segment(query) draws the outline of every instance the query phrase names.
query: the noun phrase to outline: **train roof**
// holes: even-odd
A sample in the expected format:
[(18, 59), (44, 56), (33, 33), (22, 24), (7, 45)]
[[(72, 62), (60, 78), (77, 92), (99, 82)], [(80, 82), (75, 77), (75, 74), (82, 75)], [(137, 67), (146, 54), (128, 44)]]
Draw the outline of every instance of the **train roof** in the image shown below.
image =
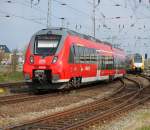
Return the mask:
[(135, 54), (128, 54), (127, 57), (139, 56), (143, 56), (142, 55), (138, 53), (133, 53)]
[[(108, 42), (104, 41), (102, 41), (89, 35), (87, 35), (80, 33), (77, 32), (69, 29), (68, 28), (56, 27), (52, 27), (54, 28), (49, 28), (43, 29), (36, 33), (36, 35), (45, 34), (51, 34), (51, 31), (56, 31), (62, 34), (63, 35), (64, 34), (65, 35), (67, 33), (72, 34), (70, 35), (78, 36), (85, 39), (90, 40), (95, 42), (104, 44), (109, 46), (112, 47), (112, 44)], [(114, 47), (114, 48), (118, 49), (122, 51), (122, 49)]]

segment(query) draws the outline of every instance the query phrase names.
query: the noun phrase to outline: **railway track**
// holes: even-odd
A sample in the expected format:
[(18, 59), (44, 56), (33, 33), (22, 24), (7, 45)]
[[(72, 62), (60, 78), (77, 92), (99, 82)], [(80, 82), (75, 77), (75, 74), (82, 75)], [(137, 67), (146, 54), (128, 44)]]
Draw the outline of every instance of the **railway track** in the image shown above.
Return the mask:
[(0, 83), (0, 90), (1, 90), (0, 94), (3, 93), (1, 94), (12, 93), (19, 93), (17, 92), (21, 93), (28, 92), (29, 91), (28, 86), (29, 85), (31, 84), (29, 81), (28, 85), (25, 81), (21, 81), (19, 82), (5, 83)]
[(26, 93), (24, 94), (20, 94), (8, 96), (0, 97), (0, 104), (2, 105), (6, 105), (16, 103), (27, 101), (40, 99), (48, 97), (48, 95), (39, 95), (41, 96), (34, 95), (30, 95)]
[[(56, 91), (57, 92), (52, 91), (52, 93), (50, 93), (42, 95), (33, 95), (26, 93), (19, 94), (15, 95), (7, 96), (0, 97), (0, 105), (6, 105), (16, 103), (27, 101), (36, 100), (40, 99), (47, 98), (60, 95), (61, 94), (63, 94), (70, 93), (72, 90), (68, 91), (64, 91), (66, 92), (62, 91), (64, 92)], [(77, 91), (81, 91), (79, 92), (84, 91), (85, 91), (93, 89), (96, 87), (100, 86), (98, 85), (94, 85), (96, 86), (92, 86), (92, 88), (87, 86), (88, 87), (85, 87), (81, 88), (75, 90)], [(117, 93), (123, 89), (123, 86), (122, 85), (116, 89), (113, 94), (116, 93)], [(119, 81), (121, 81), (123, 83), (120, 79)]]
[(111, 118), (117, 114), (117, 113), (124, 112), (130, 109), (134, 108), (134, 107), (150, 98), (150, 96), (146, 94), (143, 94), (145, 88), (140, 82), (127, 78), (125, 79), (135, 83), (137, 85), (128, 87), (124, 81), (122, 81), (123, 85), (116, 92), (109, 96), (109, 97), (98, 100), (95, 101), (86, 105), (72, 109), (52, 115), (41, 118), (21, 125), (8, 128), (10, 130), (26, 130), (24, 129), (31, 130), (37, 130), (35, 129), (42, 130), (67, 130), (82, 129), (86, 129), (90, 127), (93, 124), (102, 122), (103, 120), (107, 120)]
[(25, 86), (26, 84), (26, 82), (24, 81), (20, 81), (22, 82), (18, 82), (6, 83), (0, 83), (0, 88), (9, 88), (10, 89), (11, 88)]

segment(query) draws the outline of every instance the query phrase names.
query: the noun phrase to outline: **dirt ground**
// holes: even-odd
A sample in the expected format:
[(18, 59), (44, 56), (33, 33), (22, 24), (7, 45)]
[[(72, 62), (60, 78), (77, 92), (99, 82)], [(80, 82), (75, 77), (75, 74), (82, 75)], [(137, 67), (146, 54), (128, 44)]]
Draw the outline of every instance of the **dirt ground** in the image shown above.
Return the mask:
[(150, 130), (150, 99), (148, 102), (143, 105), (141, 105), (137, 108), (134, 109), (128, 113), (125, 113), (124, 115), (117, 119), (110, 122), (111, 123), (106, 123), (105, 125), (94, 128), (91, 130)]

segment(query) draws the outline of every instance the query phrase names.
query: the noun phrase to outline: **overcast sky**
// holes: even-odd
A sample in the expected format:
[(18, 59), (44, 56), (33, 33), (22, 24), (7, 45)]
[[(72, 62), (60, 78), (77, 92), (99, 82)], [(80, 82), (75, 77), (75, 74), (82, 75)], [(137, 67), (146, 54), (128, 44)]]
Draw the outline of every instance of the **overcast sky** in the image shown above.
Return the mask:
[[(149, 0), (142, 0), (142, 3), (139, 3), (139, 0), (101, 0), (100, 4), (96, 7), (96, 36), (98, 39), (111, 42), (113, 44), (119, 44), (121, 48), (125, 49), (127, 53), (128, 52), (134, 53), (138, 52), (143, 54), (148, 52), (150, 48), (150, 5)], [(29, 41), (32, 35), (37, 31), (41, 29), (46, 28), (47, 16), (47, 0), (40, 0), (39, 4), (37, 4), (38, 0), (34, 0), (32, 6), (30, 0), (11, 0), (11, 2), (6, 2), (9, 0), (0, 0), (0, 44), (5, 44), (11, 49), (18, 48), (23, 49)], [(52, 13), (51, 22), (52, 26), (61, 26), (61, 18), (65, 18), (64, 22), (64, 26), (77, 31), (85, 34), (92, 35), (92, 4), (93, 0), (52, 0)], [(64, 3), (67, 5), (60, 5)], [(116, 4), (119, 5), (121, 6), (116, 6)]]

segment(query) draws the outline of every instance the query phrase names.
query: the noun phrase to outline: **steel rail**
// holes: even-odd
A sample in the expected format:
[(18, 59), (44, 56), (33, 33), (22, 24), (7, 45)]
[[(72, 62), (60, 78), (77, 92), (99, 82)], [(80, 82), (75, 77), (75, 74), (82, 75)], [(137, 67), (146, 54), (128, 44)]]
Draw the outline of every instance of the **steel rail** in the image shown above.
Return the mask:
[[(34, 127), (32, 128), (37, 128), (37, 127), (41, 128), (45, 127), (45, 126), (50, 128), (50, 126), (46, 126), (47, 125), (44, 122), (47, 121), (47, 119), (49, 123), (51, 120), (53, 124), (55, 120), (56, 121), (60, 121), (60, 117), (61, 119), (65, 118), (64, 119), (72, 116), (73, 117), (77, 117), (74, 115), (80, 115), (84, 113), (86, 113), (86, 114), (93, 110), (96, 112), (100, 113), (99, 117), (101, 117), (102, 113), (106, 113), (110, 110), (118, 109), (124, 107), (126, 105), (138, 96), (140, 92), (139, 90), (143, 91), (142, 90), (141, 84), (140, 84), (135, 81), (131, 81), (136, 83), (139, 87), (138, 91), (134, 91), (126, 94), (124, 94), (124, 97), (121, 92), (122, 92), (125, 87), (125, 83), (123, 84), (124, 88), (117, 92), (116, 93), (116, 94), (121, 93), (121, 96), (118, 97), (118, 98), (113, 95), (110, 96), (110, 98), (104, 98), (88, 104), (89, 105), (84, 105), (80, 107), (76, 108), (63, 112), (58, 113), (50, 116), (45, 117), (20, 125), (8, 128), (11, 129), (16, 129), (14, 130), (24, 129), (29, 128), (27, 129)], [(78, 126), (77, 129), (79, 126), (80, 123), (78, 122), (77, 121), (77, 125), (73, 119), (74, 123), (74, 126), (73, 124), (65, 127), (62, 127), (65, 123), (66, 126), (65, 122), (59, 122), (59, 129), (61, 126), (61, 128), (67, 130), (65, 129), (70, 129), (76, 126)], [(116, 105), (117, 106), (113, 107), (111, 106), (115, 101)], [(86, 119), (88, 119), (90, 118), (86, 117)], [(84, 119), (87, 122), (89, 122), (89, 120), (88, 121)], [(88, 117), (92, 117), (91, 115)], [(42, 121), (43, 123), (41, 124), (40, 124)], [(116, 104), (119, 103), (119, 105)], [(99, 110), (100, 108), (101, 112)], [(123, 99), (125, 100), (120, 100)], [(55, 128), (54, 126), (53, 128)], [(105, 107), (106, 106), (108, 107)]]
[(0, 83), (0, 88), (11, 88), (15, 87), (24, 86), (28, 84), (24, 81), (19, 81), (21, 82), (17, 82), (5, 83)]
[[(66, 92), (69, 93), (73, 91), (74, 91), (74, 90), (69, 90), (71, 91), (66, 90), (68, 91), (56, 92), (55, 92), (43, 95), (30, 95), (27, 93), (14, 95), (8, 96), (4, 96), (0, 97), (0, 104), (2, 105), (6, 105), (16, 103), (27, 101), (36, 100), (40, 99), (47, 98), (54, 96), (57, 96), (61, 94), (66, 94)], [(96, 87), (100, 86), (98, 85), (96, 85), (92, 87), (84, 87), (76, 89), (75, 89), (75, 91), (79, 91), (82, 92), (80, 91), (85, 91), (93, 89)], [(112, 93), (117, 93), (123, 89), (123, 88), (122, 86), (118, 86), (120, 87), (116, 89), (115, 92)], [(123, 82), (120, 80), (119, 80), (119, 81)]]
[[(99, 120), (104, 120), (106, 118), (110, 118), (110, 116), (115, 115), (117, 113), (126, 111), (134, 107), (142, 102), (146, 101), (146, 100), (150, 99), (150, 95), (147, 96), (141, 99), (140, 97), (139, 97), (138, 101), (136, 97), (144, 90), (144, 86), (143, 88), (140, 83), (135, 81), (133, 81), (139, 84), (139, 91), (134, 96), (129, 99), (131, 100), (126, 101), (126, 103), (125, 102), (115, 107), (112, 107), (114, 108), (108, 110), (103, 113), (97, 114), (99, 115), (94, 115), (94, 116), (87, 119), (82, 122), (79, 122), (78, 124), (70, 126), (70, 127), (64, 129), (64, 128), (61, 130), (74, 130), (78, 128), (86, 128), (88, 126), (92, 125), (94, 121), (95, 123), (101, 121)], [(128, 104), (127, 103), (130, 102), (133, 101), (132, 103)], [(131, 79), (127, 78), (128, 80), (132, 81)], [(135, 97), (137, 101), (131, 99), (134, 99)], [(147, 77), (143, 76), (141, 76), (145, 78)], [(147, 79), (150, 81), (150, 80), (148, 77)]]

